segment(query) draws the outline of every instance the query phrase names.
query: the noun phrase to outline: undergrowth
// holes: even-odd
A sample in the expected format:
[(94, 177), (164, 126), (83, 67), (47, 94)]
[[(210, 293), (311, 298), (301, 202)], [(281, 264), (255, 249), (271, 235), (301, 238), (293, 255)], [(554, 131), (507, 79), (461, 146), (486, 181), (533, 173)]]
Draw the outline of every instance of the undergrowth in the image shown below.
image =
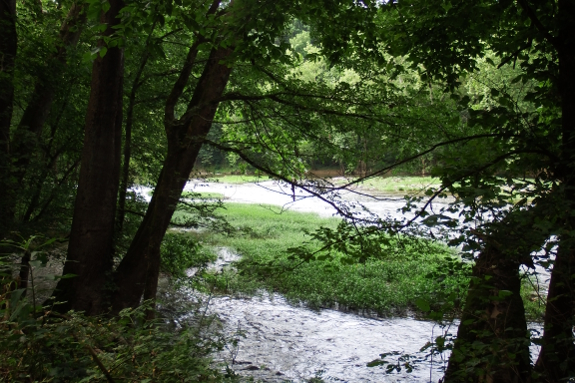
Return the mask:
[[(34, 277), (26, 288), (20, 288), (18, 279), (13, 278), (16, 265), (13, 258), (20, 251), (32, 253), (30, 276), (46, 265), (47, 255), (30, 247), (34, 240), (27, 240), (21, 244), (14, 242), (1, 243), (0, 267), (0, 382), (79, 382), (83, 383), (112, 382), (235, 382), (239, 378), (226, 366), (221, 366), (212, 361), (212, 354), (222, 350), (229, 341), (211, 324), (215, 321), (206, 319), (204, 309), (191, 307), (196, 303), (179, 301), (177, 310), (170, 308), (164, 303), (160, 304), (159, 319), (151, 321), (143, 319), (152, 307), (150, 302), (145, 302), (137, 309), (124, 309), (117, 317), (101, 316), (87, 316), (80, 312), (57, 313), (54, 309), (57, 303), (49, 299), (42, 305), (38, 305), (38, 293)], [(182, 243), (172, 237), (172, 242), (164, 248), (164, 259), (170, 258), (168, 248), (175, 252)], [(203, 264), (207, 259), (192, 260), (189, 255), (182, 260), (175, 260), (172, 266), (192, 262)], [(201, 316), (201, 321), (189, 313), (194, 312)], [(169, 311), (173, 317), (166, 316)]]

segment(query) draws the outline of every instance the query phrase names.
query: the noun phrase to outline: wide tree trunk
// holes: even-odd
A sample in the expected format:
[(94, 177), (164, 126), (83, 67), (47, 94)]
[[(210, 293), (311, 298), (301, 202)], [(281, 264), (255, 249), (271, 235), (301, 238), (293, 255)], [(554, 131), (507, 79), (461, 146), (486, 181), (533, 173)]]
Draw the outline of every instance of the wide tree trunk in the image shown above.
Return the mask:
[(561, 240), (553, 268), (548, 293), (541, 350), (534, 370), (540, 374), (535, 380), (541, 382), (559, 382), (575, 376), (575, 346), (573, 340), (573, 331), (575, 308), (575, 284), (573, 278), (575, 274), (575, 258), (573, 238)]
[(16, 7), (16, 0), (2, 0), (0, 3), (0, 240), (6, 235), (10, 228), (10, 219), (14, 204), (13, 182), (11, 180), (10, 135), (10, 126), (12, 117), (14, 96), (14, 86), (13, 82), (14, 74), (14, 65), (17, 52)]
[(501, 382), (509, 383), (526, 382), (530, 375), (529, 339), (523, 302), (520, 295), (521, 282), (519, 272), (520, 262), (508, 256), (494, 242), (487, 242), (474, 265), (468, 294), (453, 350), (443, 382), (447, 383), (458, 382)]
[(467, 297), (453, 350), (443, 382), (498, 382), (511, 383), (528, 382), (532, 372), (529, 348), (530, 343), (523, 302), (520, 294), (521, 286), (520, 268), (522, 264), (534, 267), (530, 254), (542, 247), (550, 234), (536, 225), (537, 220), (553, 214), (554, 208), (553, 200), (541, 199), (536, 205), (526, 209), (508, 212), (502, 220), (492, 222), (485, 233), (476, 232), (483, 242), (483, 248), (474, 265)]
[[(166, 130), (168, 137), (168, 152), (153, 196), (143, 221), (136, 234), (126, 255), (122, 260), (115, 273), (115, 280), (117, 291), (113, 298), (113, 311), (118, 312), (124, 308), (137, 306), (143, 297), (153, 299), (156, 293), (160, 263), (160, 246), (182, 192), (191, 172), (203, 142), (211, 127), (221, 97), (227, 84), (231, 68), (220, 61), (230, 58), (233, 48), (219, 48), (212, 51), (198, 83), (188, 109), (190, 115), (182, 118), (185, 122), (167, 123)], [(192, 50), (189, 56), (194, 55)]]
[[(63, 279), (58, 283), (56, 295), (58, 301), (67, 301), (59, 309), (63, 311), (70, 309), (84, 311), (88, 314), (99, 314), (108, 304), (105, 283), (111, 281), (113, 262), (113, 249), (114, 227), (120, 167), (124, 58), (123, 49), (111, 46), (103, 58), (98, 57), (93, 64), (91, 91), (86, 118), (85, 133), (77, 195), (75, 205), (67, 259), (63, 274), (76, 274), (75, 278)], [(114, 31), (113, 27), (119, 23), (118, 15), (123, 6), (122, 0), (110, 0), (110, 9), (102, 17), (102, 23), (109, 25), (104, 35), (111, 36)], [(105, 45), (102, 40), (99, 45)]]
[(564, 203), (561, 207), (565, 215), (563, 220), (564, 225), (560, 234), (558, 250), (553, 267), (548, 293), (543, 336), (541, 350), (536, 366), (536, 371), (543, 376), (537, 379), (544, 382), (555, 382), (564, 381), (575, 376), (575, 349), (573, 333), (575, 310), (575, 3), (571, 0), (560, 0), (558, 18), (560, 27), (558, 43), (559, 71), (559, 91), (561, 96), (562, 118), (562, 155), (559, 174), (564, 190)]

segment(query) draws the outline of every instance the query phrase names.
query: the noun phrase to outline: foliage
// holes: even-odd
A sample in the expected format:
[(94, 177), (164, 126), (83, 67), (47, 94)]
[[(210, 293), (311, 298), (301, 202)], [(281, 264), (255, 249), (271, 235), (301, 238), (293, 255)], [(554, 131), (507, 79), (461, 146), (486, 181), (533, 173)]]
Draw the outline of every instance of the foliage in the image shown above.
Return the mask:
[(194, 200), (195, 199), (204, 199), (219, 200), (224, 199), (224, 195), (220, 193), (210, 192), (190, 192), (184, 191), (182, 194), (181, 198), (186, 199)]
[(176, 330), (163, 328), (160, 322), (144, 322), (145, 312), (149, 307), (145, 304), (138, 309), (123, 311), (118, 318), (87, 317), (79, 313), (71, 312), (62, 316), (56, 316), (48, 311), (37, 313), (37, 317), (21, 317), (4, 320), (1, 327), (3, 341), (0, 349), (1, 361), (0, 372), (4, 381), (39, 381), (102, 382), (114, 380), (145, 381), (152, 380), (166, 382), (198, 381), (213, 382), (232, 381), (231, 376), (222, 375), (219, 370), (213, 367), (208, 356), (214, 351), (223, 348), (223, 341), (215, 339), (202, 339), (195, 328), (183, 328)]
[[(304, 3), (248, 0), (212, 3), (222, 12), (210, 12), (211, 1), (153, 1), (127, 0), (114, 35), (102, 37), (101, 13), (110, 8), (109, 2), (17, 2), (18, 51), (13, 79), (14, 101), (1, 107), (15, 110), (3, 138), (9, 166), (2, 165), (2, 192), (11, 191), (0, 203), (4, 215), (0, 235), (15, 237), (10, 231), (26, 234), (41, 231), (60, 237), (69, 232), (76, 192), (92, 62), (106, 56), (107, 47), (122, 46), (126, 55), (126, 126), (133, 124), (132, 156), (125, 163), (130, 183), (155, 183), (169, 152), (166, 132), (187, 118), (210, 51), (219, 47), (232, 50), (225, 67), (233, 70), (225, 92), (212, 101), (218, 108), (211, 133), (198, 135), (205, 148), (197, 162), (236, 164), (241, 172), (252, 168), (284, 181), (304, 183), (308, 171), (316, 165), (338, 166), (342, 172), (369, 177), (394, 170), (427, 173), (441, 180), (441, 185), (431, 185), (427, 192), (431, 202), (450, 193), (455, 201), (440, 211), (421, 211), (422, 196), (410, 198), (404, 211), (413, 210), (431, 230), (418, 230), (416, 237), (398, 233), (409, 229), (410, 220), (386, 222), (361, 218), (358, 225), (318, 230), (308, 249), (292, 250), (290, 260), (287, 249), (308, 238), (289, 225), (273, 227), (259, 222), (241, 227), (233, 238), (212, 236), (246, 253), (245, 269), (275, 288), (287, 284), (300, 291), (321, 285), (332, 288), (328, 276), (353, 265), (379, 271), (378, 278), (403, 266), (385, 252), (412, 259), (443, 250), (421, 245), (423, 235), (437, 233), (438, 226), (460, 232), (449, 237), (450, 245), (461, 245), (470, 258), (477, 256), (494, 241), (508, 249), (501, 252), (517, 266), (540, 260), (545, 267), (555, 263), (551, 303), (546, 334), (562, 327), (563, 335), (550, 335), (546, 348), (559, 351), (561, 341), (573, 356), (572, 325), (554, 314), (561, 305), (567, 313), (573, 313), (572, 257), (563, 262), (564, 254), (573, 254), (573, 151), (572, 91), (575, 87), (573, 57), (574, 13), (571, 2), (467, 0), (325, 1)], [(231, 232), (231, 228), (212, 219), (219, 204), (200, 198), (181, 201), (174, 225)], [(164, 245), (164, 267), (174, 274), (196, 261), (198, 242), (170, 234)], [(123, 257), (147, 207), (133, 195), (128, 200), (126, 229), (117, 235), (115, 251)], [(79, 33), (77, 43), (61, 40), (68, 12), (81, 4), (86, 18), (71, 27)], [(38, 129), (30, 129), (23, 117), (44, 88), (53, 90), (33, 116), (48, 116)], [(459, 272), (457, 262), (433, 259), (439, 267), (434, 270), (416, 269), (437, 280)], [(303, 261), (289, 279), (284, 272), (274, 278), (255, 258), (273, 261), (288, 269)], [(312, 259), (323, 257), (322, 282), (312, 282)], [(176, 81), (189, 69), (189, 76), (175, 101), (170, 96)], [(185, 131), (173, 140), (172, 149), (187, 147), (192, 135)], [(333, 186), (316, 181), (306, 184), (313, 193), (321, 194)], [(165, 118), (169, 98), (173, 102), (173, 119)], [(418, 308), (428, 312), (429, 300), (420, 298)], [(195, 49), (198, 58), (190, 64), (185, 59)], [(165, 228), (144, 238), (162, 238)], [(172, 163), (162, 174), (171, 174), (178, 167)], [(263, 238), (273, 239), (272, 245), (256, 244)], [(456, 302), (448, 293), (437, 301)], [(378, 269), (385, 258), (391, 269)], [(561, 360), (555, 370), (568, 372)], [(520, 217), (511, 225), (506, 224), (507, 217)], [(242, 5), (229, 14), (228, 4)], [(249, 210), (245, 217), (259, 215)], [(170, 198), (179, 191), (169, 189)], [(347, 270), (358, 281), (363, 279)]]
[(215, 255), (203, 247), (192, 237), (183, 233), (175, 231), (167, 233), (162, 242), (161, 251), (161, 265), (162, 271), (170, 274), (175, 277), (180, 277), (185, 275), (185, 270), (192, 268), (203, 268), (210, 262), (215, 260)]
[[(14, 382), (26, 381), (45, 382), (111, 382), (115, 381), (208, 382), (226, 382), (237, 381), (231, 371), (222, 373), (220, 368), (212, 362), (210, 355), (223, 348), (227, 340), (221, 337), (217, 331), (207, 331), (198, 327), (190, 317), (188, 322), (180, 320), (175, 328), (166, 324), (165, 318), (154, 321), (146, 321), (146, 312), (151, 309), (151, 302), (144, 302), (139, 308), (123, 310), (117, 317), (99, 316), (90, 317), (75, 311), (59, 315), (53, 310), (58, 303), (50, 299), (45, 306), (35, 305), (33, 301), (24, 297), (24, 289), (14, 289), (12, 278), (12, 263), (4, 257), (0, 259), (2, 285), (0, 300), (0, 335), (3, 340), (0, 344), (0, 380)], [(33, 291), (35, 286), (28, 287)]]

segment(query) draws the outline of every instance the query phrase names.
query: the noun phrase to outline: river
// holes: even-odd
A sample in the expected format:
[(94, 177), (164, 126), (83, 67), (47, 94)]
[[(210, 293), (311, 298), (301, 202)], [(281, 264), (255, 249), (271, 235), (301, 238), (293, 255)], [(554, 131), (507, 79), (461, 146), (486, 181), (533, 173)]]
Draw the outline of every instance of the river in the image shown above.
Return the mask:
[[(428, 351), (420, 352), (422, 347), (444, 331), (456, 334), (456, 323), (445, 329), (433, 322), (419, 320), (412, 318), (375, 318), (329, 309), (314, 311), (304, 307), (291, 305), (279, 294), (264, 294), (256, 297), (242, 298), (219, 296), (210, 298), (208, 312), (218, 316), (228, 337), (241, 332), (236, 347), (231, 346), (217, 356), (229, 365), (240, 375), (267, 382), (306, 382), (317, 375), (327, 382), (437, 382), (441, 377), (447, 355), (429, 356)], [(237, 185), (197, 181), (188, 183), (186, 191), (220, 193), (228, 202), (273, 205), (277, 208), (303, 212), (313, 212), (326, 217), (336, 215), (336, 209), (330, 204), (312, 196), (301, 190), (295, 190), (270, 181), (254, 184), (241, 184)], [(352, 205), (359, 202), (376, 215), (402, 219), (401, 208), (405, 202), (403, 198), (391, 196), (372, 199), (353, 193), (347, 192), (336, 197), (347, 201)], [(388, 375), (383, 366), (367, 367), (367, 363), (378, 358), (382, 353), (392, 353), (385, 359), (392, 362), (404, 355), (409, 355), (414, 370), (410, 373), (403, 368)], [(232, 266), (235, 255), (221, 248), (218, 267)], [(539, 351), (533, 347), (532, 351), (535, 355)], [(146, 195), (146, 191), (142, 190), (141, 195)]]

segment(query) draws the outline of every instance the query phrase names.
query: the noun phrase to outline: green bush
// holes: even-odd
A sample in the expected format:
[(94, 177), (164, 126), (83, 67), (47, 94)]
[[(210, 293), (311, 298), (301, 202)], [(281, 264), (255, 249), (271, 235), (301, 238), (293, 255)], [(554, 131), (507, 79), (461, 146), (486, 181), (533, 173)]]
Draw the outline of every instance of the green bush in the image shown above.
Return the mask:
[(0, 380), (8, 382), (109, 382), (113, 381), (144, 382), (222, 382), (234, 380), (233, 374), (224, 374), (214, 367), (209, 355), (217, 350), (221, 350), (224, 345), (221, 341), (198, 336), (198, 329), (183, 327), (175, 331), (163, 327), (160, 322), (144, 322), (144, 315), (149, 306), (145, 304), (136, 309), (126, 309), (116, 318), (89, 317), (74, 311), (62, 316), (46, 310), (35, 315), (29, 310), (19, 311), (25, 315), (4, 315), (10, 318), (0, 323), (0, 336), (3, 340), (0, 346)]
[(202, 268), (217, 258), (215, 254), (202, 246), (192, 237), (185, 233), (177, 232), (167, 232), (161, 245), (161, 263), (162, 271), (171, 274), (172, 276), (179, 277), (184, 275), (185, 270), (193, 267)]
[[(146, 302), (136, 309), (124, 309), (117, 317), (101, 316), (90, 317), (78, 312), (71, 311), (65, 314), (59, 314), (54, 311), (56, 303), (48, 299), (48, 304), (41, 306), (34, 303), (35, 291), (33, 280), (28, 289), (19, 288), (13, 276), (19, 265), (13, 262), (15, 254), (7, 253), (0, 256), (0, 382), (163, 382), (231, 382), (236, 380), (235, 374), (226, 368), (225, 372), (213, 362), (210, 356), (223, 348), (228, 341), (215, 330), (207, 331), (206, 325), (212, 322), (203, 317), (200, 322), (190, 314), (183, 321), (180, 312), (201, 312), (184, 307), (185, 303), (179, 302), (180, 309), (174, 318), (164, 317), (154, 321), (145, 321), (146, 313), (152, 307), (150, 302)], [(20, 244), (13, 242), (0, 244), (12, 251), (29, 250), (33, 238)], [(46, 254), (34, 251), (30, 263), (36, 269), (45, 265)], [(182, 246), (181, 238), (173, 239)], [(198, 258), (193, 257), (189, 259), (199, 262)]]

